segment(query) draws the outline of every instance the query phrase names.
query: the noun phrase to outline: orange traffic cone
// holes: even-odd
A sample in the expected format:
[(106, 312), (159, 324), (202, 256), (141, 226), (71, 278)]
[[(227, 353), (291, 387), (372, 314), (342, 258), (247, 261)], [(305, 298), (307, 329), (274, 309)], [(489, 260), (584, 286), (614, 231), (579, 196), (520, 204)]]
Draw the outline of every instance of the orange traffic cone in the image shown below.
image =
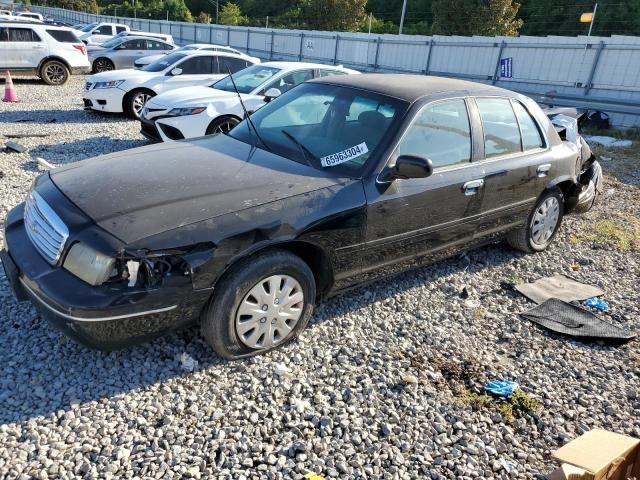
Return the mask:
[(10, 72), (8, 69), (6, 72), (5, 87), (5, 91), (3, 101), (6, 102), (18, 102), (18, 97), (11, 78)]

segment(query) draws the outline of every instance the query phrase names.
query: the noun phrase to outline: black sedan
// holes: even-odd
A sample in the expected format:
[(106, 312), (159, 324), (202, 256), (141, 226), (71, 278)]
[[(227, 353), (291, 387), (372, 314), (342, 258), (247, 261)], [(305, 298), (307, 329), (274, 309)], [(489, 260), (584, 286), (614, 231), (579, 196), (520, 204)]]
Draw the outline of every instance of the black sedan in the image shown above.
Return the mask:
[(540, 108), (530, 99), (506, 90), (463, 81), (422, 76), (369, 74), (325, 78), (301, 85), (263, 107), (230, 132), (185, 142), (149, 146), (96, 158), (53, 170), (38, 177), (25, 202), (9, 212), (6, 224), (6, 251), (1, 252), (3, 266), (19, 300), (31, 300), (47, 318), (71, 336), (92, 347), (110, 349), (158, 335), (200, 320), (204, 336), (218, 354), (230, 359), (268, 351), (296, 337), (305, 328), (317, 299), (381, 276), (430, 262), (505, 236), (513, 247), (530, 253), (546, 249), (554, 238), (566, 212), (587, 210), (593, 203), (602, 172), (587, 148), (562, 140)]

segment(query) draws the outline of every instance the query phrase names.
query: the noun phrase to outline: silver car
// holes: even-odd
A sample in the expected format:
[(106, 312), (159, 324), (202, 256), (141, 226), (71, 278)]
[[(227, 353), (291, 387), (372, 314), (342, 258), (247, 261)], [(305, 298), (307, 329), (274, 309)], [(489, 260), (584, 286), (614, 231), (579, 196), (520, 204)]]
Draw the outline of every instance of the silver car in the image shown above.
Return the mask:
[(91, 45), (87, 46), (89, 59), (92, 66), (92, 71), (96, 73), (118, 69), (132, 68), (135, 60), (139, 58), (153, 54), (158, 54), (165, 55), (178, 48), (174, 45), (157, 39), (140, 36), (128, 36), (124, 38), (114, 38), (100, 45)]

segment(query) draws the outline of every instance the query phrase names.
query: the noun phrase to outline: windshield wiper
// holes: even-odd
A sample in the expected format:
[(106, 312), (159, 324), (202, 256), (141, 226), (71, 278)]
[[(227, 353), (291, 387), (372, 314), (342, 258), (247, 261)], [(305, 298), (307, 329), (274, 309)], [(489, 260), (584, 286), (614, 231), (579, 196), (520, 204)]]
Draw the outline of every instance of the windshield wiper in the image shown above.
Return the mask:
[(318, 161), (318, 158), (303, 144), (298, 140), (290, 133), (283, 129), (282, 128), (281, 132), (294, 143), (299, 149), (305, 161), (309, 166), (314, 167), (313, 163), (309, 159), (309, 157), (314, 160)]

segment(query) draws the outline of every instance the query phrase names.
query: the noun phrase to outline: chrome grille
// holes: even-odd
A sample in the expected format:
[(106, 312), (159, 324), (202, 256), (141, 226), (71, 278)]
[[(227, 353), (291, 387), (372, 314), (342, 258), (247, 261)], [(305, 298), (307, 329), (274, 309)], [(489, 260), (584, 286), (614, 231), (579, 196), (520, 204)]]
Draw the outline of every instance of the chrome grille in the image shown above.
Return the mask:
[(29, 238), (37, 250), (50, 264), (55, 265), (59, 260), (69, 234), (68, 228), (60, 218), (49, 206), (37, 192), (32, 191), (27, 199), (24, 212), (25, 229)]

